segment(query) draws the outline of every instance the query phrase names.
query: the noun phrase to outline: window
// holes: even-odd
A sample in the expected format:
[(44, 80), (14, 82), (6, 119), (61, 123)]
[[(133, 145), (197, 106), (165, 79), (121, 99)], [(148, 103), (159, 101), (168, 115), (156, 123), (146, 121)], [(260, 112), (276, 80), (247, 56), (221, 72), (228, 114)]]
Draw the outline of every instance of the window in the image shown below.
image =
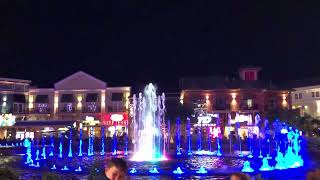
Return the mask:
[(315, 97), (315, 92), (311, 92), (311, 96), (314, 97)]
[(295, 99), (298, 99), (298, 94), (295, 94)]
[(60, 101), (62, 103), (67, 103), (74, 102), (74, 98), (73, 94), (62, 94)]
[(22, 103), (26, 103), (25, 95), (23, 94), (14, 94), (13, 97), (13, 101), (15, 102)]
[(254, 72), (252, 71), (246, 71), (245, 74), (245, 80), (254, 80)]
[(48, 99), (48, 95), (37, 95), (35, 99), (35, 103), (48, 103), (49, 102)]
[(302, 99), (302, 93), (299, 93), (299, 99)]
[(88, 93), (86, 96), (86, 102), (97, 102), (98, 98), (98, 93)]
[(123, 93), (112, 93), (111, 100), (112, 101), (123, 101)]
[(316, 97), (319, 97), (319, 92), (316, 92)]
[(24, 111), (24, 105), (21, 103), (14, 103), (13, 106), (13, 112), (16, 113), (23, 113)]
[(252, 99), (247, 99), (247, 106), (248, 108), (252, 108)]

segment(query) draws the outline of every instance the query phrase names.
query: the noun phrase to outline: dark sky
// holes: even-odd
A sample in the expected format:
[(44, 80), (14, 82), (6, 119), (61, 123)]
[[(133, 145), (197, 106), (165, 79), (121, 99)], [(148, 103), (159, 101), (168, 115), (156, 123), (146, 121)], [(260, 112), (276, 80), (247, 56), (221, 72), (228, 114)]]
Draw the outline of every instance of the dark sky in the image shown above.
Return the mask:
[(306, 0), (280, 0), (276, 1), (244, 0), (105, 0), (47, 1), (1, 0), (0, 5), (0, 77), (6, 77), (31, 79), (35, 85), (42, 87), (52, 87), (53, 83), (78, 70), (82, 70), (99, 78), (111, 85), (133, 85), (138, 87), (149, 81), (157, 83), (160, 88), (166, 91), (172, 91), (177, 90), (179, 77), (192, 76), (224, 75), (236, 76), (238, 66), (251, 65), (257, 65), (262, 67), (261, 77), (267, 80), (271, 79), (277, 82), (284, 82), (289, 79), (299, 79), (309, 77), (320, 77), (320, 25), (320, 16), (319, 5)]

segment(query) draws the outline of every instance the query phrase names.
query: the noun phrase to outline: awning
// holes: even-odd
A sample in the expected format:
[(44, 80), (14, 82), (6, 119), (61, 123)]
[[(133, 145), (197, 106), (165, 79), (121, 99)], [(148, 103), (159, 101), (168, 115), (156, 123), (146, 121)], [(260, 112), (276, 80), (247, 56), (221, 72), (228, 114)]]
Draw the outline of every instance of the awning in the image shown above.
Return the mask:
[(14, 127), (44, 127), (61, 126), (74, 126), (72, 125), (76, 122), (72, 120), (28, 120), (26, 121), (20, 121), (15, 123)]

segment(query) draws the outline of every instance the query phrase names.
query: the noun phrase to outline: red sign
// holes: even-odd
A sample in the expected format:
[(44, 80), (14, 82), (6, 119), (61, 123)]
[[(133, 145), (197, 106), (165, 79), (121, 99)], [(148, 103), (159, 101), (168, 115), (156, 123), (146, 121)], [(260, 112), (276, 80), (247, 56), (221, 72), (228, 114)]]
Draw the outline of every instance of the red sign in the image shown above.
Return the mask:
[(103, 125), (108, 126), (127, 126), (128, 124), (128, 114), (126, 113), (106, 113), (102, 115), (102, 121)]

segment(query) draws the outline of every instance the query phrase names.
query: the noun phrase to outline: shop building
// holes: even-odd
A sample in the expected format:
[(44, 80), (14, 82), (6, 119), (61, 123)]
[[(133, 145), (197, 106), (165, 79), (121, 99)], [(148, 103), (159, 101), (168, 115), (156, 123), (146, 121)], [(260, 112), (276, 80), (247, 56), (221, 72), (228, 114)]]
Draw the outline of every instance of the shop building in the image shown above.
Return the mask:
[(231, 115), (231, 119), (235, 119), (237, 113), (253, 117), (257, 114), (263, 115), (268, 112), (279, 111), (288, 109), (291, 107), (290, 90), (278, 87), (271, 83), (260, 80), (259, 81), (258, 74), (261, 69), (257, 67), (251, 67), (247, 68), (243, 68), (239, 69), (239, 77), (230, 79), (228, 78), (217, 77), (199, 78), (185, 78), (180, 80), (180, 87), (181, 91), (180, 98), (180, 102), (186, 109), (193, 109), (194, 117), (197, 118), (200, 116), (207, 116), (211, 118), (212, 114), (223, 120), (219, 122), (226, 124), (229, 114)]
[[(127, 86), (125, 87), (109, 87), (106, 82), (100, 80), (84, 72), (80, 71), (69, 76), (54, 84), (53, 88), (37, 88), (29, 86), (32, 81), (20, 80), (15, 80), (14, 83), (24, 85), (23, 87), (17, 86), (12, 86), (20, 89), (13, 91), (16, 93), (12, 93), (6, 90), (6, 95), (1, 98), (2, 102), (1, 110), (6, 110), (6, 113), (11, 113), (16, 117), (19, 122), (16, 127), (16, 131), (19, 134), (31, 131), (40, 132), (47, 130), (57, 131), (57, 129), (62, 128), (63, 129), (61, 122), (65, 122), (66, 126), (73, 124), (78, 129), (82, 123), (85, 133), (89, 126), (94, 128), (94, 134), (101, 137), (101, 127), (106, 119), (106, 117), (110, 117), (113, 115), (120, 115), (124, 117), (121, 121), (124, 122), (117, 122), (119, 126), (126, 127), (123, 123), (127, 123), (128, 118), (129, 99), (131, 88)], [(9, 108), (5, 109), (4, 104)], [(47, 121), (51, 123), (45, 123)], [(105, 126), (109, 126), (107, 123)]]

